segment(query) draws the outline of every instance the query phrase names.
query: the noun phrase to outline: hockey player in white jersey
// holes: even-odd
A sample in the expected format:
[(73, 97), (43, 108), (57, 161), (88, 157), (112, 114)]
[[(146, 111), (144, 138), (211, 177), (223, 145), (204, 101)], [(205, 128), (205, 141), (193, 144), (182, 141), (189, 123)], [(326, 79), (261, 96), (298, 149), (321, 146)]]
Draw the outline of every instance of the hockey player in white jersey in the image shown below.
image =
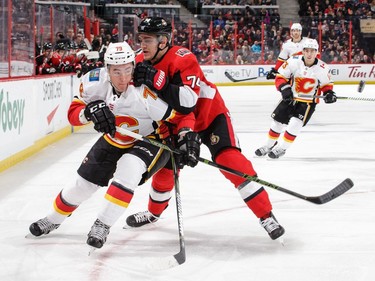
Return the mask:
[[(332, 103), (336, 102), (336, 96), (333, 90), (333, 82), (330, 75), (328, 65), (324, 62), (317, 58), (317, 54), (319, 46), (315, 39), (309, 39), (304, 42), (302, 51), (303, 55), (294, 56), (288, 59), (280, 68), (275, 80), (276, 87), (281, 93), (282, 99), (273, 112), (271, 116), (273, 120), (268, 134), (268, 138), (266, 144), (255, 151), (256, 156), (263, 156), (267, 155), (271, 158), (275, 159), (284, 155), (286, 151), (293, 142), (303, 127), (307, 124), (315, 110), (316, 105), (320, 101), (313, 96), (323, 94), (325, 103)], [(284, 129), (285, 129), (282, 139), (277, 143), (279, 137)]]
[(310, 38), (304, 37), (302, 37), (302, 28), (301, 24), (297, 23), (293, 23), (291, 26), (290, 31), (291, 38), (289, 39), (285, 42), (283, 44), (276, 63), (275, 67), (271, 69), (271, 70), (267, 75), (267, 79), (275, 79), (278, 70), (283, 63), (289, 58), (295, 55), (301, 55), (304, 43)]
[(169, 159), (170, 153), (157, 147), (121, 134), (116, 131), (116, 125), (163, 142), (168, 137), (169, 131), (168, 127), (173, 125), (173, 129), (180, 133), (181, 139), (186, 142), (186, 154), (188, 165), (193, 166), (198, 162), (200, 139), (191, 129), (194, 123), (194, 114), (183, 115), (175, 111), (159, 98), (157, 94), (144, 85), (135, 87), (131, 81), (134, 68), (135, 54), (126, 42), (110, 44), (105, 54), (105, 68), (92, 70), (83, 77), (80, 87), (80, 97), (75, 97), (70, 106), (68, 113), (68, 118), (71, 124), (76, 126), (85, 124), (92, 120), (95, 129), (103, 134), (93, 146), (78, 169), (78, 174), (75, 180), (64, 188), (59, 193), (54, 201), (53, 206), (47, 216), (31, 224), (29, 228), (32, 235), (39, 236), (46, 234), (58, 228), (65, 219), (72, 214), (81, 203), (87, 199), (102, 186), (108, 186), (111, 178), (112, 180), (105, 194), (105, 203), (91, 229), (88, 235), (87, 244), (96, 248), (101, 248), (105, 242), (111, 227), (123, 213), (131, 201), (134, 191), (138, 185), (142, 184), (158, 170), (164, 166)]

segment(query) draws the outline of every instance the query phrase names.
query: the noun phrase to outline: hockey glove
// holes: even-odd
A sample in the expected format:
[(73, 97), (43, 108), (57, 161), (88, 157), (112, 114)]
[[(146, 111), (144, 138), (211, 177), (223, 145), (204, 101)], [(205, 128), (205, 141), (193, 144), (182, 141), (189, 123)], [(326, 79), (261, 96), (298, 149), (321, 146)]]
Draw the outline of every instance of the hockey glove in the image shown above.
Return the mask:
[(270, 68), (272, 69), (267, 73), (266, 79), (269, 80), (274, 79), (276, 78), (276, 74), (279, 72), (274, 68)]
[(83, 113), (88, 121), (92, 121), (94, 124), (94, 129), (99, 132), (104, 133), (109, 133), (113, 138), (116, 132), (115, 119), (115, 115), (111, 112), (109, 108), (103, 100), (99, 100), (88, 103)]
[(179, 133), (179, 139), (177, 144), (177, 148), (184, 152), (176, 157), (176, 161), (179, 169), (181, 169), (186, 165), (191, 167), (195, 167), (198, 163), (198, 159), (200, 154), (200, 150), (201, 140), (198, 134), (194, 132), (190, 131), (183, 131)]
[(138, 87), (143, 84), (144, 84), (150, 88), (150, 89), (155, 90), (159, 92), (163, 92), (167, 86), (168, 84), (168, 79), (164, 71), (155, 69), (153, 66), (144, 62), (139, 62), (136, 66), (134, 70), (133, 81), (135, 86)]
[(284, 84), (282, 84), (279, 89), (282, 95), (282, 99), (285, 101), (292, 101), (293, 99), (293, 93), (290, 84), (286, 83)]
[(56, 71), (56, 68), (52, 67), (48, 68), (43, 68), (42, 70), (42, 74), (51, 74), (56, 73), (57, 69)]
[(338, 100), (337, 99), (335, 92), (331, 90), (329, 90), (324, 93), (324, 99), (325, 103), (334, 103)]
[(80, 78), (82, 75), (83, 74), (81, 69), (77, 70), (76, 71), (77, 78)]

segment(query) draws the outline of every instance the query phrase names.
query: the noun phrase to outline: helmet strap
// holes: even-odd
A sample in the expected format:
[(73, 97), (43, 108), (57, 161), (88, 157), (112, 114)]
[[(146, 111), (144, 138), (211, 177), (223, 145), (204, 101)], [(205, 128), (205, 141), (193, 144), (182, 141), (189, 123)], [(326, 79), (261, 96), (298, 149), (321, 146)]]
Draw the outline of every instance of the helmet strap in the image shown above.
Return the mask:
[[(161, 36), (163, 35), (159, 35), (158, 38), (158, 48), (155, 54), (150, 60), (151, 61), (155, 59), (159, 53), (159, 52), (164, 50), (170, 46), (169, 41), (169, 39), (167, 42), (165, 47), (164, 48), (160, 48), (161, 40)], [(167, 38), (168, 40), (168, 37)]]

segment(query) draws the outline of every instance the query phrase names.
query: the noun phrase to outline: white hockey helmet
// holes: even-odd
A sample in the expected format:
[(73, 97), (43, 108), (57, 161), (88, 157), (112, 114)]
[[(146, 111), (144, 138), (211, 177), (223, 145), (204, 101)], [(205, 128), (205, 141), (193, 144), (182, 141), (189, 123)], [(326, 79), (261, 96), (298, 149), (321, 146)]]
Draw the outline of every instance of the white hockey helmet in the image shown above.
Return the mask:
[(293, 23), (291, 26), (290, 30), (297, 30), (302, 31), (302, 27), (300, 23)]
[(120, 65), (130, 63), (134, 63), (135, 59), (135, 54), (131, 47), (129, 46), (127, 42), (120, 42), (116, 43), (110, 43), (105, 53), (104, 58), (105, 66), (112, 65)]
[(317, 41), (317, 40), (309, 38), (306, 40), (305, 41), (303, 45), (303, 49), (308, 48), (314, 49), (318, 51), (319, 49), (319, 45)]

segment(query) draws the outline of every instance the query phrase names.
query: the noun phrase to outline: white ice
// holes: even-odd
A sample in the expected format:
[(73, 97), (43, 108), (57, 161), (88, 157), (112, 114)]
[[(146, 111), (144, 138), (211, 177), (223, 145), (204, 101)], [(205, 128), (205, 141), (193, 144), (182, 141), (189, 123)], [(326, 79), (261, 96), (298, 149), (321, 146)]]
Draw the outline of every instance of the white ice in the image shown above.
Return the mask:
[[(252, 280), (261, 281), (374, 281), (375, 269), (375, 198), (374, 170), (375, 166), (375, 102), (340, 100), (334, 104), (319, 104), (311, 122), (306, 126), (282, 159), (274, 160), (254, 157), (254, 151), (265, 142), (270, 122), (270, 115), (280, 96), (271, 86), (220, 87), (233, 117), (244, 154), (251, 160), (260, 178), (305, 195), (316, 196), (326, 192), (348, 177), (354, 181), (354, 187), (342, 196), (324, 205), (316, 205), (267, 187), (274, 209), (274, 214), (286, 230), (284, 245), (270, 239), (253, 214), (245, 206), (238, 193), (216, 168), (201, 163), (195, 168), (183, 168), (180, 180), (187, 259), (184, 264), (168, 270), (157, 271), (150, 268), (156, 260), (173, 255), (179, 251), (175, 204), (173, 198), (161, 221), (140, 229), (126, 230), (122, 228), (127, 215), (147, 208), (149, 183), (138, 188), (131, 204), (124, 216), (113, 226), (107, 242), (103, 248), (88, 256), (89, 248), (86, 244), (87, 234), (103, 201), (104, 188), (83, 204), (54, 232), (41, 238), (25, 239), (30, 224), (45, 215), (52, 206), (52, 202), (67, 181), (75, 177), (76, 170), (86, 153), (99, 135), (88, 127), (44, 149), (34, 156), (0, 174), (0, 280), (9, 281), (72, 280), (107, 281), (111, 280), (196, 281)], [(335, 89), (338, 95), (375, 98), (375, 85), (367, 85), (363, 93), (359, 94), (355, 85), (336, 85)], [(209, 158), (207, 150), (203, 148), (202, 157)]]

